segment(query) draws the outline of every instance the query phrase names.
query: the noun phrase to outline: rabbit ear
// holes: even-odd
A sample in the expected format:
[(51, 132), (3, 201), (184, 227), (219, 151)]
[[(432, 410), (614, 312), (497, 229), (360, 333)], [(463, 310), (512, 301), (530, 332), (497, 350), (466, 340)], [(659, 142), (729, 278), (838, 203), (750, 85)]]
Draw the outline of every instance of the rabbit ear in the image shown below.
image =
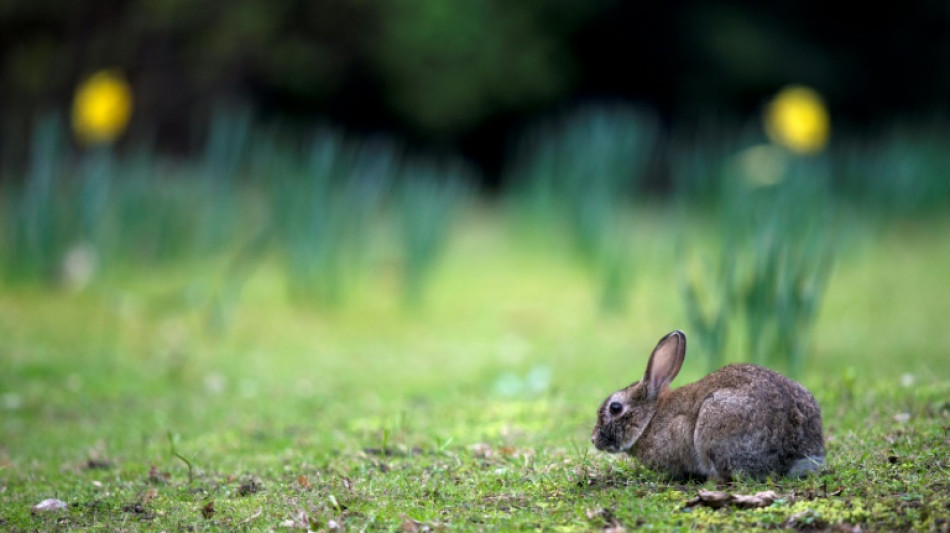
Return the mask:
[(647, 394), (650, 399), (655, 399), (662, 391), (666, 389), (679, 372), (684, 361), (686, 348), (686, 335), (681, 331), (675, 330), (660, 340), (649, 359), (644, 380), (647, 384)]

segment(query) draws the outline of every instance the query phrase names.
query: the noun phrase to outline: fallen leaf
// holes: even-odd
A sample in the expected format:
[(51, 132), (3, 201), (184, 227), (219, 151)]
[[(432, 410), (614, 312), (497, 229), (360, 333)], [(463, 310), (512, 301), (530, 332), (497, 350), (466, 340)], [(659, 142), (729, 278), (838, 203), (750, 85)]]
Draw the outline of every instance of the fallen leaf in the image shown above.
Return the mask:
[(717, 508), (721, 507), (728, 503), (731, 499), (731, 495), (725, 492), (719, 491), (714, 491), (700, 490), (697, 496), (688, 502), (687, 502), (686, 507), (691, 507), (700, 504), (710, 507)]
[(297, 480), (299, 486), (303, 488), (308, 488), (310, 487), (310, 483), (306, 476), (304, 475), (300, 475)]
[(202, 507), (201, 512), (202, 516), (207, 519), (212, 518), (216, 511), (214, 505), (214, 500), (212, 500)]
[(726, 506), (732, 506), (742, 508), (747, 508), (766, 507), (770, 505), (778, 499), (778, 495), (773, 491), (766, 491), (755, 493), (754, 495), (732, 494), (720, 491), (712, 491), (700, 489), (697, 496), (687, 502), (684, 506), (688, 508), (699, 505), (714, 508), (720, 508)]
[(352, 483), (350, 479), (344, 476), (343, 478), (342, 476), (342, 482), (344, 486), (347, 491), (352, 491)]
[(344, 530), (340, 524), (336, 521), (332, 519), (330, 519), (327, 523), (327, 527), (329, 531), (340, 531), (340, 532), (344, 531)]
[(513, 456), (517, 455), (517, 450), (515, 447), (511, 446), (502, 446), (499, 450), (499, 451), (502, 455), (509, 456)]
[(778, 499), (778, 495), (773, 491), (763, 491), (752, 495), (746, 495), (736, 494), (733, 499), (732, 504), (738, 507), (747, 508), (766, 507), (770, 505), (776, 500)]
[(46, 499), (31, 507), (31, 513), (38, 513), (43, 512), (58, 511), (66, 508), (67, 504), (61, 500), (55, 499)]
[(146, 491), (146, 492), (143, 498), (143, 500), (147, 503), (153, 500), (157, 497), (158, 493), (157, 489), (155, 488), (151, 488)]

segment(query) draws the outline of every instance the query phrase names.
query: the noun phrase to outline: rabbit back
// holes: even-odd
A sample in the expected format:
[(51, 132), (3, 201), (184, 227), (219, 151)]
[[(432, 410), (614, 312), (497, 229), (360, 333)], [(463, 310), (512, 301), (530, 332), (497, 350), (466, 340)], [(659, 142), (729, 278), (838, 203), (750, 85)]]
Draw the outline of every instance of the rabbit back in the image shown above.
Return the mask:
[(720, 479), (729, 479), (739, 474), (761, 479), (770, 475), (800, 476), (817, 469), (823, 464), (824, 452), (820, 409), (813, 397), (803, 386), (769, 369), (751, 364), (737, 364), (725, 367), (696, 382), (668, 392), (660, 397), (656, 415), (636, 446), (636, 454), (644, 463), (666, 471), (677, 477), (695, 475)]

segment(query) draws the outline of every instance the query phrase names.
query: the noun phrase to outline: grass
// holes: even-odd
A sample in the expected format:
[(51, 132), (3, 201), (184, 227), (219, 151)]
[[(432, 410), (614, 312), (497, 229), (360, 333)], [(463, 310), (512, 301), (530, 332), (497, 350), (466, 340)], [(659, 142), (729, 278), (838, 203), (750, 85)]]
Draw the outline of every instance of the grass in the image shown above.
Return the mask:
[[(656, 338), (686, 321), (674, 265), (680, 260), (679, 236), (710, 232), (701, 216), (683, 221), (667, 211), (642, 211), (633, 227), (642, 250), (627, 317), (602, 316), (581, 267), (525, 248), (509, 237), (492, 208), (474, 207), (458, 221), (458, 235), (434, 276), (426, 308), (403, 313), (394, 250), (378, 262), (379, 273), (354, 290), (349, 305), (330, 313), (288, 302), (280, 258), (268, 256), (249, 274), (233, 303), (230, 328), (211, 328), (215, 290), (230, 264), (211, 258), (166, 265), (146, 277), (116, 272), (81, 292), (68, 293), (27, 285), (4, 288), (0, 301), (0, 529), (22, 531), (62, 529), (188, 531), (291, 529), (334, 530), (595, 530), (620, 525), (628, 529), (652, 529), (947, 530), (949, 517), (950, 331), (945, 327), (950, 219), (895, 223), (877, 234), (863, 234), (843, 243), (812, 335), (811, 352), (802, 377), (823, 407), (829, 463), (820, 474), (804, 480), (738, 481), (722, 489), (740, 494), (774, 489), (781, 499), (761, 509), (684, 507), (706, 485), (673, 483), (626, 458), (597, 453), (588, 442), (595, 410), (604, 396), (638, 378)], [(693, 343), (677, 385), (698, 379), (707, 369), (700, 346)], [(31, 514), (30, 506), (54, 497), (68, 504), (63, 511)], [(726, 360), (737, 359), (738, 340)]]

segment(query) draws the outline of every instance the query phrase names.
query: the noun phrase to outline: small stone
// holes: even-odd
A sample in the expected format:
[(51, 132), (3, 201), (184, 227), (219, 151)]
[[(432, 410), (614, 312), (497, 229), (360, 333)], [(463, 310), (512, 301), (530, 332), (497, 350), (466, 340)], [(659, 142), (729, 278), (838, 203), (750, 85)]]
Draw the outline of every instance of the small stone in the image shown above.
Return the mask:
[(67, 508), (67, 503), (57, 499), (46, 499), (31, 507), (31, 512), (34, 513), (57, 511)]

